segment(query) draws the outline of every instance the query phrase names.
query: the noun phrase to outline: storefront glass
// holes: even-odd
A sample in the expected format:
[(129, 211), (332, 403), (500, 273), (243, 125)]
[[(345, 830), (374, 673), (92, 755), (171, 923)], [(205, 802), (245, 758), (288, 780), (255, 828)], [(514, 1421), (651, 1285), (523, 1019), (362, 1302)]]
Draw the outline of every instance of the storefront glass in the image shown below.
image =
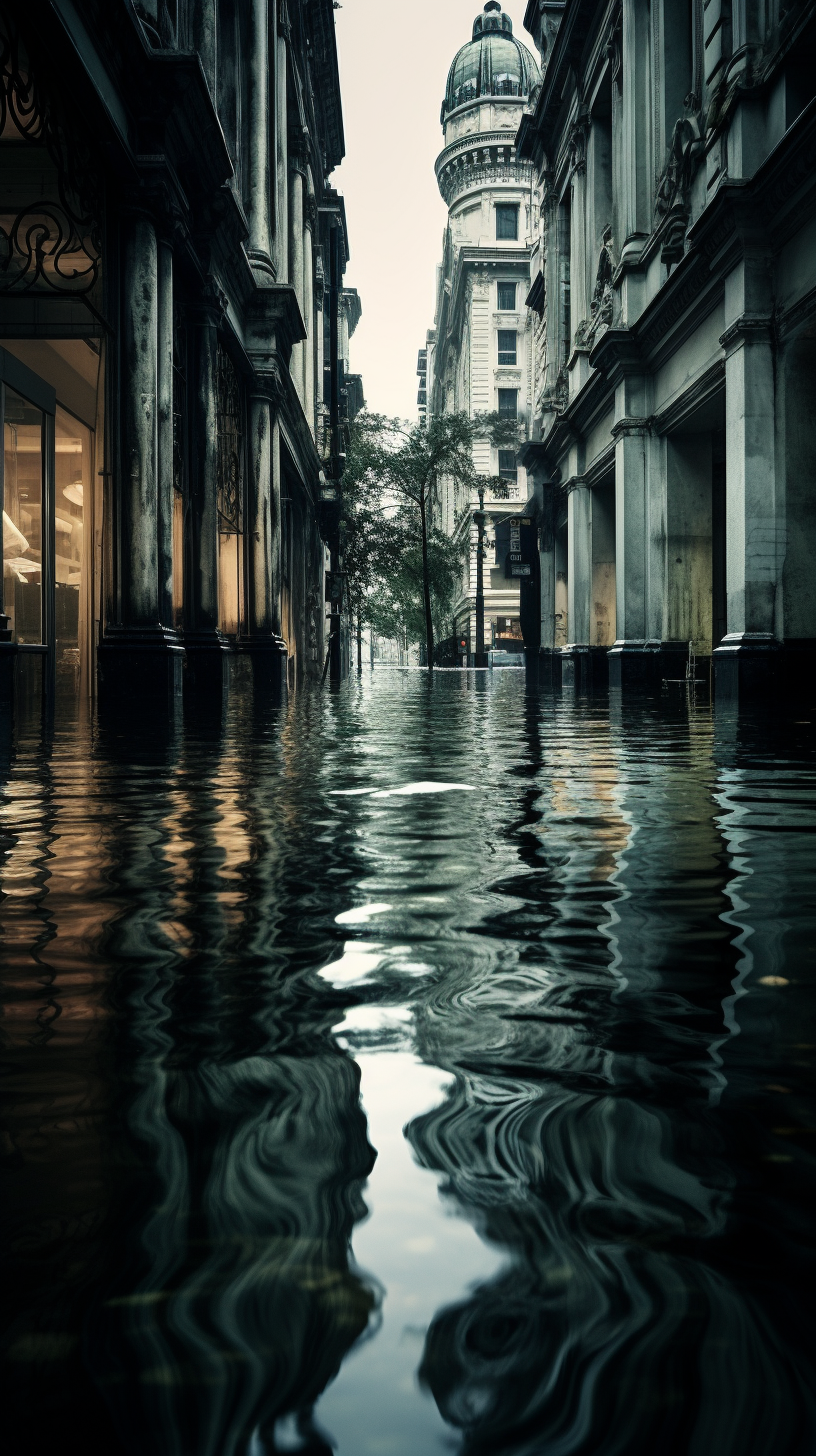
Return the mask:
[(55, 639), (57, 672), (63, 675), (78, 675), (80, 666), (80, 644), (86, 629), (87, 607), (86, 575), (88, 570), (85, 531), (85, 503), (92, 490), (93, 434), (88, 428), (58, 406), (56, 412), (55, 455)]
[(5, 390), (4, 423), (3, 570), (3, 610), (8, 617), (13, 641), (23, 645), (43, 642), (43, 544), (44, 414), (7, 386)]

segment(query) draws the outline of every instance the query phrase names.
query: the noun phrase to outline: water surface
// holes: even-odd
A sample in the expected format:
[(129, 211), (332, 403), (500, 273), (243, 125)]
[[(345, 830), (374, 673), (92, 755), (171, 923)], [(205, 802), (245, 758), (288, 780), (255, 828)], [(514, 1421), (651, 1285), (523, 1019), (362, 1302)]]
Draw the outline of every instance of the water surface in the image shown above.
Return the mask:
[(803, 714), (733, 719), (675, 697), (632, 704), (539, 692), (520, 673), (382, 672), (275, 706), (237, 684), (222, 708), (190, 708), (174, 723), (59, 713), (55, 727), (23, 715), (0, 742), (0, 950), (2, 954), (2, 1182), (4, 1426), (13, 1456), (60, 1451), (72, 1429), (90, 1456), (267, 1456), (284, 1451), (370, 1456), (801, 1456), (816, 1450), (813, 1283), (816, 876), (814, 727)]

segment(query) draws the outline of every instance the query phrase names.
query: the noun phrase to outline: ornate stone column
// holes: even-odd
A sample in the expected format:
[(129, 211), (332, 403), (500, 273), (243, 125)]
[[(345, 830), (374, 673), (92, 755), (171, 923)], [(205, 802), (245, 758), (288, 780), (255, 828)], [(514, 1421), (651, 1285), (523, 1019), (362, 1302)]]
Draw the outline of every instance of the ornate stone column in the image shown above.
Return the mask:
[(315, 435), (315, 326), (313, 238), (316, 221), (316, 207), (313, 195), (309, 193), (306, 200), (306, 225), (304, 231), (304, 281), (302, 311), (307, 337), (303, 345), (304, 359), (304, 409), (311, 432)]
[(652, 169), (651, 122), (650, 14), (648, 0), (622, 0), (622, 48), (620, 116), (621, 126), (620, 144), (621, 154), (620, 180), (622, 189), (620, 217), (622, 221), (621, 262), (636, 259), (651, 229), (651, 191)]
[(592, 491), (580, 477), (570, 483), (568, 499), (568, 604), (569, 644), (563, 649), (562, 682), (584, 689), (591, 685), (591, 654), (590, 650), (592, 595)]
[[(290, 278), (302, 315), (304, 312), (304, 176), (296, 169), (291, 172), (290, 189)], [(304, 386), (304, 345), (298, 342), (293, 346), (290, 364), (290, 372), (299, 397), (305, 409)]]
[(287, 83), (287, 44), (285, 36), (276, 30), (276, 45), (275, 62), (276, 66), (275, 125), (276, 144), (275, 149), (275, 258), (278, 279), (285, 282), (289, 280), (289, 179)]
[[(115, 563), (115, 590), (110, 604), (116, 619), (108, 622), (98, 656), (101, 692), (116, 696), (153, 690), (180, 692), (183, 653), (176, 636), (163, 617), (164, 593), (166, 510), (163, 504), (160, 452), (162, 402), (166, 389), (167, 267), (151, 216), (136, 210), (122, 215), (122, 316), (119, 416), (120, 451), (116, 524), (118, 538), (108, 558)], [(170, 303), (172, 319), (172, 286), (170, 281)]]
[(647, 615), (649, 514), (649, 483), (650, 421), (642, 417), (626, 417), (615, 425), (616, 613), (616, 640), (610, 652), (610, 686), (627, 687), (650, 682), (659, 667), (659, 636), (648, 651), (649, 635)]
[(173, 253), (169, 240), (160, 239), (158, 243), (158, 280), (157, 297), (158, 331), (157, 381), (158, 415), (158, 525), (159, 619), (164, 626), (171, 627), (173, 618), (173, 539), (174, 409), (173, 373), (174, 333)]
[(247, 47), (249, 134), (246, 158), (247, 180), (246, 198), (249, 226), (249, 235), (246, 251), (254, 270), (268, 280), (276, 277), (271, 255), (271, 213), (270, 132), (274, 133), (274, 118), (270, 108), (270, 62), (269, 43), (270, 27), (269, 0), (250, 0), (248, 8), (248, 43)]
[(123, 558), (120, 591), (123, 624), (137, 627), (157, 627), (159, 619), (157, 543), (158, 531), (158, 250), (154, 223), (144, 214), (136, 214), (126, 220), (125, 227), (122, 350), (123, 360), (121, 405)]
[(217, 373), (218, 325), (223, 313), (222, 301), (217, 287), (211, 283), (204, 289), (204, 295), (189, 317), (189, 335), (192, 345), (190, 405), (191, 415), (191, 457), (189, 477), (190, 504), (189, 581), (185, 583), (185, 618), (184, 641), (194, 679), (209, 667), (220, 669), (226, 646), (218, 629), (218, 526)]
[(286, 657), (286, 646), (280, 636), (280, 447), (276, 411), (281, 399), (281, 380), (276, 368), (257, 377), (249, 402), (250, 433), (248, 455), (249, 475), (247, 509), (248, 572), (247, 591), (247, 634), (241, 643), (241, 649), (254, 655), (257, 667), (265, 663), (265, 671), (279, 683)]

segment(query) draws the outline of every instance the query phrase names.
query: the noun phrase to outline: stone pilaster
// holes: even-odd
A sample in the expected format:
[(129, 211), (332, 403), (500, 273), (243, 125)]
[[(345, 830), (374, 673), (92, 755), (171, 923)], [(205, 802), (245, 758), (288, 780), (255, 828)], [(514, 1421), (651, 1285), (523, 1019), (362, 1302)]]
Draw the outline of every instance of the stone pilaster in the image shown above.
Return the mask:
[(720, 339), (726, 355), (726, 549), (727, 635), (714, 653), (717, 698), (743, 696), (766, 691), (776, 675), (778, 656), (776, 605), (780, 582), (784, 525), (777, 481), (775, 446), (775, 377), (770, 317), (745, 313), (736, 319)]

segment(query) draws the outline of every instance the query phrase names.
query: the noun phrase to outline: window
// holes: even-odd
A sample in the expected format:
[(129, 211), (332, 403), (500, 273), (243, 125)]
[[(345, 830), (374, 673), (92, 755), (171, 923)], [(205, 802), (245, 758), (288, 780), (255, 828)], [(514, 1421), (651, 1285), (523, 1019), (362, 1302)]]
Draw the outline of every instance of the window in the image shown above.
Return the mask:
[(517, 334), (515, 330), (498, 330), (498, 364), (515, 366), (517, 362)]
[(517, 286), (515, 283), (503, 282), (498, 282), (498, 311), (515, 311), (516, 307)]
[(513, 419), (517, 418), (517, 404), (518, 390), (514, 389), (498, 389), (498, 413), (501, 418), (506, 418)]
[(518, 237), (518, 205), (496, 205), (496, 238), (502, 240), (511, 240), (516, 241)]
[(5, 494), (2, 503), (4, 581), (0, 627), (11, 630), (11, 641), (28, 644), (42, 642), (44, 638), (42, 576), (44, 536), (47, 542), (47, 532), (43, 530), (44, 488), (44, 413), (6, 386), (3, 422)]
[(515, 452), (507, 450), (499, 450), (498, 454), (499, 464), (499, 475), (501, 479), (514, 482), (513, 483), (517, 482), (517, 464)]

